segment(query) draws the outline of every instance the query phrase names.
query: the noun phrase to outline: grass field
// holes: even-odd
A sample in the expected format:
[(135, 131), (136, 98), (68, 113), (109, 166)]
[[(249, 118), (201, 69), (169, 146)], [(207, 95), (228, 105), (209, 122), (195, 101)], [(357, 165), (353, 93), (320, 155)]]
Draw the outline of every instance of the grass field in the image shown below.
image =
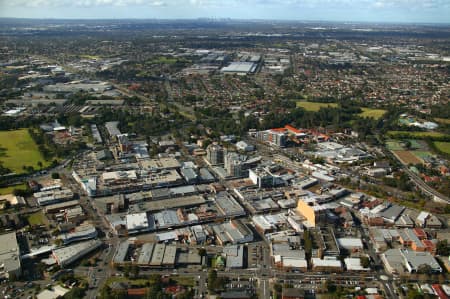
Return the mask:
[(386, 140), (386, 145), (389, 150), (395, 151), (399, 151), (403, 150), (403, 148), (399, 141), (395, 140), (388, 140), (387, 142)]
[(338, 104), (336, 103), (329, 103), (313, 102), (302, 101), (298, 101), (295, 106), (303, 108), (308, 111), (316, 112), (320, 110), (320, 108), (324, 108), (329, 107), (333, 108), (338, 107)]
[(426, 145), (422, 144), (423, 143), (425, 142), (423, 141), (421, 141), (413, 139), (409, 139), (408, 141), (409, 141), (411, 145), (411, 149), (423, 150), (427, 149)]
[(47, 225), (48, 223), (48, 221), (44, 215), (42, 211), (39, 211), (29, 215), (27, 219), (29, 224), (33, 226), (34, 225)]
[(95, 55), (89, 55), (85, 54), (87, 55), (80, 55), (80, 58), (87, 59), (99, 59), (102, 57)]
[(434, 138), (438, 138), (447, 136), (446, 134), (438, 132), (419, 132), (401, 131), (388, 131), (387, 135), (393, 138), (416, 138), (418, 139), (428, 137)]
[(2, 188), (0, 188), (0, 195), (12, 194), (10, 193), (12, 193), (14, 189), (19, 189), (24, 190), (26, 189), (26, 185), (24, 184), (20, 184), (18, 185), (10, 186)]
[(363, 108), (361, 108), (362, 111), (363, 112), (358, 115), (361, 117), (365, 117), (370, 118), (379, 119), (388, 111), (381, 109)]
[(438, 150), (444, 153), (449, 154), (450, 154), (450, 142), (434, 142), (434, 144)]
[(38, 148), (26, 129), (19, 129), (21, 130), (9, 131), (0, 131), (0, 147), (5, 150), (1, 151), (0, 159), (4, 164), (4, 166), (17, 173), (24, 173), (23, 166), (32, 166), (36, 169), (39, 168), (37, 164), (40, 160), (45, 168), (51, 163), (46, 161), (45, 161)]
[(180, 276), (172, 276), (171, 279), (175, 280), (179, 284), (186, 286), (191, 286), (193, 287), (195, 283), (194, 282), (194, 277)]
[(412, 151), (413, 154), (420, 159), (422, 159), (433, 156), (433, 154), (431, 152), (427, 151)]

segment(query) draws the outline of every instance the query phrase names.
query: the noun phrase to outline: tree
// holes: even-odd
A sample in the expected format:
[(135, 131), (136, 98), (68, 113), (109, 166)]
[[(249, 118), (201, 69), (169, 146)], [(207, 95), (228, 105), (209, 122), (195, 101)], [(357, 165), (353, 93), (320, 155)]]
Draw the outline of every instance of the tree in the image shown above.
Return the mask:
[(337, 289), (336, 285), (331, 282), (332, 281), (327, 279), (324, 283), (324, 287), (327, 292), (330, 293), (335, 293)]
[(278, 283), (277, 283), (273, 285), (273, 288), (275, 292), (280, 293), (282, 292), (282, 285)]
[(198, 255), (202, 257), (206, 256), (207, 254), (207, 252), (205, 248), (199, 248), (198, 251)]
[(362, 267), (367, 268), (370, 266), (370, 259), (366, 256), (362, 256), (360, 257), (361, 265)]
[(134, 278), (137, 278), (139, 274), (139, 267), (137, 265), (133, 265), (131, 268), (131, 272)]
[(42, 169), (43, 165), (43, 164), (40, 160), (39, 162), (38, 160), (37, 165), (39, 168), (40, 169)]
[(450, 254), (450, 246), (447, 239), (442, 240), (438, 241), (436, 248), (436, 252), (438, 255), (445, 256), (449, 256)]
[(128, 278), (131, 270), (131, 265), (127, 263), (128, 264), (125, 264), (123, 271), (124, 272), (124, 276)]
[(75, 287), (69, 292), (64, 295), (64, 298), (67, 299), (76, 299), (83, 298), (85, 294), (85, 290), (81, 288), (77, 287)]
[(423, 264), (418, 267), (417, 272), (419, 274), (424, 274), (431, 275), (433, 272), (431, 266), (427, 264)]

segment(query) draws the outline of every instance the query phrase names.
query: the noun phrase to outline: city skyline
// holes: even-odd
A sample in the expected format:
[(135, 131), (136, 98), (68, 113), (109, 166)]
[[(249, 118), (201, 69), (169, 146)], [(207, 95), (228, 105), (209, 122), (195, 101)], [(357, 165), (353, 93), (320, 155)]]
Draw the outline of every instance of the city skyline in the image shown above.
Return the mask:
[(76, 19), (186, 19), (207, 18), (256, 19), (279, 20), (360, 22), (399, 23), (449, 23), (450, 3), (443, 0), (396, 0), (392, 1), (382, 0), (373, 1), (367, 0), (245, 0), (241, 1), (233, 0), (229, 1), (205, 0), (192, 0), (188, 1), (176, 0), (78, 0), (74, 1), (62, 0), (16, 0), (12, 1), (0, 0), (0, 17), (13, 18)]

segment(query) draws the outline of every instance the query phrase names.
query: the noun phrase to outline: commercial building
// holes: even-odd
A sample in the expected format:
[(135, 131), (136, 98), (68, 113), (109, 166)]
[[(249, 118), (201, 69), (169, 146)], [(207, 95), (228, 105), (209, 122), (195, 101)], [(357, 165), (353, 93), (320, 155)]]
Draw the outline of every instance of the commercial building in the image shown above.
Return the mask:
[(20, 251), (15, 232), (0, 235), (0, 278), (6, 279), (13, 278), (18, 278), (21, 274), (21, 268)]
[(338, 238), (337, 241), (340, 248), (343, 248), (349, 251), (349, 252), (362, 251), (363, 249), (363, 244), (360, 238)]
[(442, 223), (441, 222), (436, 216), (424, 211), (423, 211), (417, 216), (416, 221), (417, 226), (422, 227), (429, 228), (433, 228), (438, 229), (442, 227)]
[(227, 66), (222, 68), (221, 71), (222, 73), (231, 74), (245, 75), (248, 74), (253, 73), (257, 70), (258, 64), (253, 62), (232, 62)]
[(98, 233), (96, 229), (93, 225), (89, 224), (85, 225), (84, 225), (77, 227), (72, 231), (71, 232), (60, 235), (58, 238), (62, 240), (65, 245), (78, 241), (92, 239), (97, 237)]
[(56, 285), (51, 288), (53, 289), (46, 289), (39, 293), (36, 297), (38, 299), (52, 299), (63, 298), (65, 294), (69, 292), (71, 290), (61, 287), (63, 286), (57, 285)]
[(312, 266), (312, 270), (316, 271), (325, 272), (342, 272), (342, 266), (341, 261), (333, 257), (325, 257), (324, 259), (316, 258), (312, 258), (311, 261)]
[(216, 240), (220, 245), (231, 244), (240, 244), (249, 242), (253, 241), (254, 237), (252, 232), (250, 228), (248, 228), (245, 224), (238, 220), (234, 220), (225, 223), (219, 224), (212, 226), (212, 229), (216, 236)]
[(162, 263), (161, 265), (164, 267), (172, 267), (175, 265), (175, 261), (177, 252), (177, 247), (173, 245), (166, 245), (163, 258)]
[(129, 214), (126, 215), (126, 227), (128, 231), (129, 234), (137, 233), (142, 232), (154, 230), (155, 226), (154, 218), (148, 215), (147, 215), (146, 211), (141, 213)]
[(405, 207), (397, 205), (391, 205), (383, 211), (380, 215), (386, 222), (393, 223), (398, 219), (405, 209)]
[(250, 179), (253, 183), (255, 185), (259, 188), (263, 188), (272, 187), (279, 185), (283, 185), (285, 182), (280, 178), (275, 176), (265, 167), (257, 167), (257, 168), (249, 170), (249, 177)]
[(59, 189), (58, 187), (58, 189), (46, 191), (37, 192), (32, 195), (37, 199), (37, 203), (41, 206), (44, 206), (60, 202), (72, 200), (74, 195), (73, 192), (69, 189)]
[(401, 274), (406, 271), (410, 273), (414, 273), (418, 272), (421, 268), (426, 267), (430, 268), (431, 272), (436, 273), (442, 273), (443, 270), (435, 258), (428, 252), (418, 252), (410, 250), (400, 249), (390, 249), (383, 253), (380, 257), (387, 271), (393, 274)]
[(295, 242), (293, 242), (288, 238), (287, 242), (277, 243), (272, 242), (270, 249), (271, 249), (271, 255), (273, 258), (274, 263), (277, 268), (281, 268), (287, 270), (294, 270), (307, 271), (307, 263), (305, 251), (303, 249), (295, 248)]
[(246, 213), (242, 206), (228, 193), (224, 191), (220, 191), (216, 196), (215, 200), (218, 211), (224, 216), (230, 217), (241, 216), (245, 215)]
[(152, 172), (160, 170), (172, 170), (181, 168), (181, 164), (180, 163), (177, 159), (169, 157), (163, 157), (165, 158), (150, 159), (146, 159), (139, 161), (139, 165), (141, 169), (148, 171), (152, 171)]
[(361, 259), (359, 258), (345, 258), (344, 261), (347, 271), (370, 271), (370, 268), (364, 268), (361, 264)]
[(128, 240), (127, 241), (121, 242), (117, 248), (116, 252), (113, 259), (113, 263), (116, 264), (121, 264), (125, 262), (127, 258), (129, 252), (130, 244)]
[(240, 141), (236, 143), (236, 148), (240, 151), (249, 152), (254, 150), (256, 148), (252, 145), (249, 145), (249, 144), (243, 141)]
[(264, 131), (260, 131), (256, 133), (256, 137), (259, 141), (266, 142), (271, 145), (274, 145), (282, 148), (286, 146), (287, 144), (288, 139), (288, 135), (286, 129), (282, 128), (280, 129), (272, 129)]
[(304, 299), (305, 297), (305, 291), (301, 289), (293, 288), (283, 288), (282, 293), (282, 299)]
[(118, 128), (119, 122), (117, 121), (113, 121), (109, 122), (106, 122), (105, 125), (106, 128), (110, 137), (111, 138), (115, 138), (119, 135), (121, 135), (121, 133), (119, 129)]
[(62, 83), (57, 83), (53, 85), (47, 85), (43, 87), (43, 91), (51, 93), (75, 93), (80, 91), (100, 93), (110, 90), (114, 87), (107, 82), (91, 81), (87, 81), (83, 82), (79, 81), (72, 81), (74, 82)]
[(91, 127), (92, 136), (93, 136), (95, 144), (96, 143), (101, 144), (103, 141), (97, 126), (96, 124), (92, 124)]
[(72, 208), (78, 206), (80, 204), (78, 200), (69, 200), (71, 201), (67, 201), (59, 203), (48, 205), (43, 208), (45, 209), (43, 209), (46, 214), (51, 214), (64, 212), (67, 209)]
[(70, 223), (78, 224), (82, 222), (87, 219), (87, 215), (84, 212), (81, 206), (77, 206), (65, 209), (64, 211), (60, 213), (55, 215), (56, 219), (60, 219), (65, 222)]
[(225, 246), (223, 249), (223, 254), (225, 255), (226, 259), (226, 267), (232, 269), (240, 269), (244, 268), (244, 246), (240, 245), (228, 245), (230, 246)]
[(53, 250), (52, 254), (55, 260), (60, 267), (63, 268), (68, 265), (79, 259), (98, 248), (103, 244), (100, 240), (91, 240), (89, 241), (83, 242), (72, 245), (66, 247), (55, 249)]
[(297, 203), (297, 207), (296, 211), (300, 214), (305, 217), (308, 223), (307, 224), (311, 226), (316, 226), (319, 222), (326, 221), (326, 215), (327, 207), (319, 203), (316, 198), (312, 197), (301, 197)]

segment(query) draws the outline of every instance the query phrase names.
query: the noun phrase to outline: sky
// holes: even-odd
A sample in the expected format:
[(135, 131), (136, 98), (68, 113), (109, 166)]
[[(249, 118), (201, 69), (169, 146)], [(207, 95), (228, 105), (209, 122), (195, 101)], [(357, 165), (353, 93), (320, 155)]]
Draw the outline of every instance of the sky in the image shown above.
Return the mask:
[(241, 19), (259, 19), (321, 21), (384, 22), (397, 23), (450, 23), (450, 0), (0, 0), (0, 17), (74, 19), (119, 19), (123, 18), (156, 19), (226, 18)]

